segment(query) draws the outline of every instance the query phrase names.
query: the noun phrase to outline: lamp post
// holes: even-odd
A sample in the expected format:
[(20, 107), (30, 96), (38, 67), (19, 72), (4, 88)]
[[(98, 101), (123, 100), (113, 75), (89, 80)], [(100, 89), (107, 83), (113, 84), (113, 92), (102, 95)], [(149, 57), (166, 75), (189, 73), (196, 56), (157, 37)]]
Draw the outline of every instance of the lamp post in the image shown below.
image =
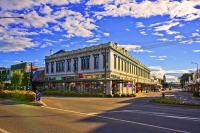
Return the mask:
[(190, 63), (195, 64), (197, 65), (197, 80), (199, 77), (198, 68), (198, 63), (192, 62)]
[(18, 17), (0, 17), (0, 19), (9, 18), (15, 18), (24, 19), (26, 17), (20, 16)]

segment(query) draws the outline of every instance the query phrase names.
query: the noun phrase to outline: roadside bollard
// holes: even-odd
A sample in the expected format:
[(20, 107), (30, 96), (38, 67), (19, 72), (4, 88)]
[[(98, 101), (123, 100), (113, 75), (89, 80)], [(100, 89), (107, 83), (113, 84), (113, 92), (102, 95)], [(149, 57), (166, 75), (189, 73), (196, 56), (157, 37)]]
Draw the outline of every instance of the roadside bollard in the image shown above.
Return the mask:
[(162, 97), (164, 98), (165, 97), (165, 93), (162, 93)]

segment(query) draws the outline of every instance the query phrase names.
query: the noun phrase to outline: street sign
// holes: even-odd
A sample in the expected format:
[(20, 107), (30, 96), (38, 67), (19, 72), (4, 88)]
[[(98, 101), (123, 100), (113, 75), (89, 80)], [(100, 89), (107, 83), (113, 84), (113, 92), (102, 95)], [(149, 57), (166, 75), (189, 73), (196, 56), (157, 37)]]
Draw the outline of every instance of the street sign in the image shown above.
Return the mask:
[(36, 91), (36, 101), (40, 101), (41, 97), (41, 93), (38, 91)]

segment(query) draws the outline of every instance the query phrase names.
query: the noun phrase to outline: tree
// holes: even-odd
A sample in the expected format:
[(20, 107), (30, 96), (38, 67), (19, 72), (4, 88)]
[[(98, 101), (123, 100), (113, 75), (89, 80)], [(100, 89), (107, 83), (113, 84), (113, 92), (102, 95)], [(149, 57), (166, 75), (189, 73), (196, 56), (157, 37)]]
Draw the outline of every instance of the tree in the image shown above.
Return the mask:
[(4, 89), (4, 83), (1, 83), (0, 81), (0, 91)]
[(28, 86), (29, 78), (29, 77), (26, 72), (23, 72), (23, 79), (21, 85), (24, 86)]
[(11, 83), (14, 87), (15, 90), (18, 85), (21, 85), (22, 80), (23, 76), (23, 73), (19, 71), (15, 71), (17, 72), (12, 73), (12, 75), (10, 79), (11, 79)]

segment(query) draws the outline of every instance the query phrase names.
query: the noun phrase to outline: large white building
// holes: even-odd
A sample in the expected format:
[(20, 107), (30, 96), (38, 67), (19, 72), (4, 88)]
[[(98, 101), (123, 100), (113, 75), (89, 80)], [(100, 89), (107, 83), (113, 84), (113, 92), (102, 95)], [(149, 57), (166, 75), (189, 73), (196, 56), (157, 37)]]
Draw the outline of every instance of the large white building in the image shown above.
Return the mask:
[(47, 88), (57, 89), (63, 91), (77, 91), (81, 92), (90, 91), (99, 92), (103, 92), (110, 95), (113, 91), (121, 93), (133, 93), (137, 90), (138, 91), (142, 89), (147, 89), (150, 82), (150, 69), (136, 59), (127, 53), (129, 52), (123, 48), (121, 48), (116, 44), (109, 42), (104, 44), (94, 45), (90, 47), (81, 48), (76, 50), (69, 51), (61, 50), (53, 54), (52, 49), (49, 56), (45, 56), (45, 75), (44, 86)]

